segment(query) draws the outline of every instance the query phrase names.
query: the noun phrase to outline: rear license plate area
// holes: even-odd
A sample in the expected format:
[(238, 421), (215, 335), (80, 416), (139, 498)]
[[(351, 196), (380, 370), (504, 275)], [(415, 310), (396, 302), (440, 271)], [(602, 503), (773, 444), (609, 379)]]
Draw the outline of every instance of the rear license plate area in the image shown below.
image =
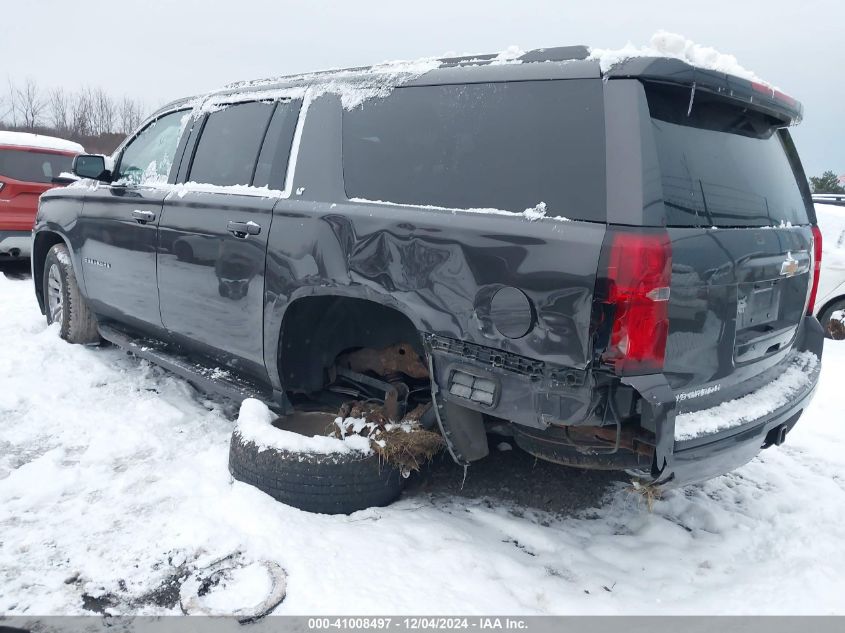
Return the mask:
[(781, 288), (779, 281), (765, 281), (738, 285), (737, 316), (737, 330), (760, 327), (778, 320), (780, 314)]
[(796, 322), (785, 317), (783, 310), (784, 305), (783, 298), (785, 286), (783, 280), (774, 280), (740, 284), (738, 288), (736, 328), (734, 354), (735, 363), (741, 364), (754, 361), (784, 349), (793, 338), (796, 330)]

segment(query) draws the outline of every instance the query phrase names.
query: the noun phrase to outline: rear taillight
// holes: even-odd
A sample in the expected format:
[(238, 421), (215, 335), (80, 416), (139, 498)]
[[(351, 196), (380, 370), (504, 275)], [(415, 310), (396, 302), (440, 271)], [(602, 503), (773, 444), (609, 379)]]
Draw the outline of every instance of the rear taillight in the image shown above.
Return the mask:
[(602, 360), (612, 366), (617, 375), (657, 372), (662, 371), (669, 325), (668, 308), (671, 274), (671, 244), (667, 233), (662, 230), (653, 231), (640, 229), (633, 231), (612, 229), (607, 257), (605, 302), (610, 306), (611, 321), (608, 346), (602, 355)]
[(822, 235), (818, 225), (812, 226), (813, 246), (813, 265), (811, 269), (812, 276), (806, 314), (813, 316), (815, 304), (818, 288), (820, 275), (820, 270), (822, 258)]

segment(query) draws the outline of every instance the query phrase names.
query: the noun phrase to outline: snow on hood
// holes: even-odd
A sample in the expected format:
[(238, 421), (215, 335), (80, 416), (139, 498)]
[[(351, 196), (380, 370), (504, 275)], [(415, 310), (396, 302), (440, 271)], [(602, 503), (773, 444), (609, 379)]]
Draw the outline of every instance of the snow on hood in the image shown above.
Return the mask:
[(711, 47), (699, 45), (681, 35), (659, 29), (651, 38), (649, 45), (638, 47), (630, 42), (620, 49), (611, 49), (591, 48), (589, 59), (598, 61), (604, 74), (615, 65), (628, 59), (639, 57), (661, 57), (678, 59), (696, 67), (721, 72), (752, 81), (767, 83), (751, 71), (740, 65), (735, 56), (722, 53)]
[(274, 427), (272, 423), (277, 417), (264, 403), (256, 399), (248, 398), (241, 404), (235, 432), (245, 441), (254, 443), (261, 450), (271, 449), (295, 453), (340, 454), (355, 452), (369, 455), (372, 451), (369, 438), (358, 435), (350, 435), (341, 439), (326, 436), (316, 435), (311, 437)]
[(68, 152), (72, 152), (80, 154), (85, 152), (84, 147), (78, 143), (64, 139), (45, 135), (11, 131), (0, 131), (0, 145), (6, 145), (45, 149)]

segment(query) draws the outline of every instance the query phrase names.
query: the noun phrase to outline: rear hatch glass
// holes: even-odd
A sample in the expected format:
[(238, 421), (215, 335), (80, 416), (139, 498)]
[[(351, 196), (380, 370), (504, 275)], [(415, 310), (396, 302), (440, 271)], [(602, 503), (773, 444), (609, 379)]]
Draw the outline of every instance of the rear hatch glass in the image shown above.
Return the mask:
[(16, 180), (27, 182), (45, 183), (50, 184), (54, 178), (58, 178), (62, 173), (71, 171), (72, 157), (64, 155), (36, 151), (0, 149), (0, 175)]
[(667, 222), (671, 226), (753, 227), (807, 224), (808, 219), (805, 201), (797, 184), (790, 155), (795, 153), (785, 136), (777, 131), (783, 124), (767, 115), (743, 108), (701, 91), (697, 95), (689, 88), (650, 86), (647, 92), (660, 168)]
[(664, 371), (676, 395), (678, 412), (694, 411), (742, 397), (763, 387), (790, 366), (799, 325), (805, 313), (812, 268), (812, 235), (808, 217), (809, 193), (790, 137), (782, 122), (733, 101), (695, 89), (646, 84), (651, 130), (657, 152), (667, 228), (672, 248), (672, 273), (669, 306), (669, 324)]

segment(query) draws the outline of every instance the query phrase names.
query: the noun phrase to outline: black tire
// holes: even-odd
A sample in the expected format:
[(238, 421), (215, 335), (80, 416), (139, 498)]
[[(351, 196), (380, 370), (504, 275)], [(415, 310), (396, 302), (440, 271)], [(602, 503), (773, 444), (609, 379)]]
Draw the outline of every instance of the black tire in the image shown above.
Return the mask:
[(386, 506), (398, 498), (404, 486), (404, 479), (398, 469), (382, 462), (375, 454), (365, 456), (359, 453), (337, 454), (292, 453), (269, 448), (259, 449), (253, 442), (244, 440), (236, 430), (232, 435), (229, 458), (229, 471), (235, 479), (254, 486), (282, 503), (310, 512), (328, 514), (347, 514), (370, 507)]
[(830, 304), (821, 312), (819, 314), (818, 318), (824, 330), (825, 336), (828, 338), (832, 338), (829, 327), (830, 323), (829, 323), (833, 313), (839, 310), (845, 310), (845, 299), (840, 299)]
[[(47, 323), (51, 324), (55, 321), (60, 324), (60, 337), (71, 343), (82, 344), (98, 344), (100, 340), (96, 318), (81, 295), (68, 249), (65, 244), (56, 244), (49, 250), (45, 259), (42, 283), (42, 289), (46, 311)], [(60, 312), (51, 308), (51, 285), (61, 298), (62, 304)], [(54, 277), (51, 273), (55, 267)]]
[(173, 247), (173, 251), (178, 261), (185, 262), (192, 262), (194, 258), (194, 255), (191, 247), (187, 243), (177, 241)]

